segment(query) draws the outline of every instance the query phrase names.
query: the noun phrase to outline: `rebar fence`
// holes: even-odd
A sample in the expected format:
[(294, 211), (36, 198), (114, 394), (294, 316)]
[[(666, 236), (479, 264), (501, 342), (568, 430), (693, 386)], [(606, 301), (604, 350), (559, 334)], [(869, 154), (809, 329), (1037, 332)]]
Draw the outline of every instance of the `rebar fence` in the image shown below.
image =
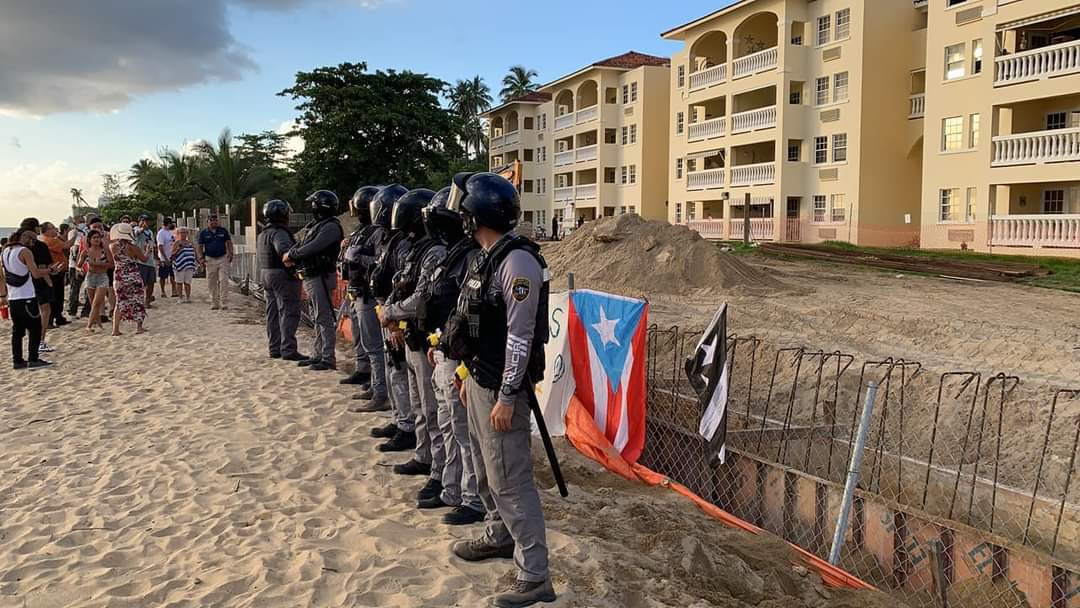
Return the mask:
[(1065, 608), (1080, 605), (1080, 492), (1075, 468), (1080, 432), (1080, 388), (1029, 389), (1018, 376), (974, 370), (927, 371), (919, 362), (895, 358), (863, 361), (852, 354), (802, 346), (776, 346), (752, 336), (729, 335), (728, 450), (724, 464), (709, 461), (706, 442), (697, 432), (702, 413), (683, 371), (702, 332), (652, 326), (648, 334), (648, 430), (641, 463), (686, 486), (719, 507), (828, 560), (867, 386), (872, 381), (878, 386), (856, 491), (838, 565), (895, 596), (899, 605), (920, 608), (984, 606)]

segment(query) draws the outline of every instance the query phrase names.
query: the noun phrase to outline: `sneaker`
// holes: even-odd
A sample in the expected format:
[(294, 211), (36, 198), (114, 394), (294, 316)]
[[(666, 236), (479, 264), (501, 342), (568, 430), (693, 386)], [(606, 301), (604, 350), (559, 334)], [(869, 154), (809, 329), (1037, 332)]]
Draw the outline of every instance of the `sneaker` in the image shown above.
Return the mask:
[(462, 525), (470, 525), (484, 521), (486, 514), (466, 506), (459, 506), (443, 516), (442, 521), (444, 524), (457, 526)]
[(377, 438), (389, 439), (394, 437), (398, 433), (398, 428), (395, 423), (391, 423), (384, 426), (373, 428), (370, 433), (372, 437)]
[(416, 448), (416, 437), (414, 432), (405, 432), (398, 429), (394, 436), (388, 441), (378, 446), (379, 452), (402, 452), (412, 450)]
[(275, 359), (281, 359), (282, 355), (279, 353), (270, 353), (268, 358)]
[(511, 543), (501, 546), (492, 546), (482, 539), (456, 541), (452, 546), (452, 553), (461, 559), (470, 562), (478, 562), (493, 559), (513, 559), (515, 546)]
[(431, 468), (430, 464), (421, 463), (412, 458), (406, 463), (393, 466), (393, 473), (400, 475), (412, 476), (429, 475), (431, 474)]
[(17, 370), (21, 369), (25, 369), (28, 367), (28, 363), (25, 361), (14, 361), (13, 364), (13, 369)]
[(306, 361), (310, 359), (310, 358), (304, 355), (297, 353), (282, 356), (282, 360), (287, 361), (295, 362)]
[(321, 371), (336, 370), (336, 363), (332, 362), (322, 361), (317, 362), (307, 367), (311, 371)]
[(66, 318), (60, 317), (62, 318), (57, 319), (55, 323), (56, 327), (62, 327), (70, 324), (70, 320), (69, 322)]
[[(354, 413), (369, 413), (386, 412), (392, 409), (387, 397), (383, 396), (374, 398), (362, 404), (351, 407), (350, 411)], [(362, 400), (359, 394), (353, 397), (354, 400)]]
[(441, 496), (443, 489), (443, 484), (438, 479), (429, 479), (427, 483), (419, 490), (417, 498), (421, 501)]
[(432, 497), (418, 500), (417, 508), (423, 510), (431, 510), (445, 508), (453, 505), (446, 504), (442, 499), (440, 495)]
[(308, 358), (298, 361), (298, 367), (308, 367), (320, 362), (322, 361), (317, 358), (311, 357), (313, 358)]
[(539, 582), (516, 581), (509, 591), (496, 595), (492, 604), (497, 608), (524, 608), (542, 602), (546, 603), (556, 601), (556, 596), (551, 579)]
[(358, 372), (353, 372), (351, 375), (344, 378), (339, 381), (339, 384), (346, 385), (362, 385), (369, 381), (371, 374)]
[(39, 352), (48, 353), (55, 352), (56, 348), (49, 346), (46, 342), (41, 342), (39, 348)]
[(33, 369), (47, 367), (52, 365), (52, 362), (47, 361), (38, 359), (40, 360), (36, 360), (28, 361), (27, 366), (29, 369)]
[(359, 392), (355, 394), (352, 398), (354, 400), (372, 400), (374, 396), (374, 392), (369, 388), (361, 388)]

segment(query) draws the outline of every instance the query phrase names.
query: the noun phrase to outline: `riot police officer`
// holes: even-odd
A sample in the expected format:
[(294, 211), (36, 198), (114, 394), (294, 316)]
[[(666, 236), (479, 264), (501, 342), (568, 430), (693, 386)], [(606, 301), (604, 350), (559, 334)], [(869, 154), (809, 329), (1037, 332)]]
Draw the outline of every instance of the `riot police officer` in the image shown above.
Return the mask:
[(315, 337), (311, 358), (299, 362), (300, 366), (316, 371), (336, 369), (336, 333), (335, 310), (332, 296), (337, 284), (337, 274), (336, 263), (339, 255), (344, 232), (337, 215), (339, 208), (339, 200), (335, 193), (325, 190), (318, 190), (306, 198), (315, 219), (306, 226), (303, 241), (288, 251), (282, 260), (287, 266), (300, 265), (303, 275), (304, 287), (313, 304)]
[(295, 240), (288, 228), (291, 206), (283, 200), (271, 200), (263, 206), (263, 216), (267, 225), (257, 237), (257, 255), (260, 271), (260, 280), (266, 296), (265, 319), (270, 358), (278, 358), (288, 361), (301, 361), (308, 358), (298, 352), (296, 335), (301, 313), (301, 282), (294, 269), (286, 267), (282, 257), (295, 245)]
[(493, 516), (480, 539), (455, 542), (452, 553), (469, 562), (512, 556), (518, 569), (516, 584), (507, 592), (495, 596), (495, 606), (509, 608), (554, 601), (556, 597), (550, 577), (544, 517), (533, 474), (529, 392), (542, 377), (544, 368), (544, 345), (548, 337), (547, 306), (549, 275), (536, 243), (514, 234), (520, 212), (519, 193), (506, 179), (490, 173), (479, 173), (468, 178), (460, 207), (466, 228), (483, 250), (470, 264), (456, 308), (447, 324), (446, 337), (450, 352), (461, 358), (468, 370), (461, 395), (467, 409), (480, 495)]
[[(372, 373), (369, 355), (363, 346), (360, 317), (361, 309), (357, 303), (363, 303), (369, 280), (367, 269), (373, 262), (374, 244), (369, 242), (380, 229), (371, 223), (369, 202), (379, 190), (373, 186), (363, 186), (355, 192), (349, 202), (349, 213), (357, 222), (356, 228), (346, 239), (342, 249), (340, 262), (341, 278), (348, 284), (348, 313), (352, 323), (353, 344), (356, 358), (355, 371), (349, 376), (341, 380), (340, 384), (351, 385), (367, 385), (363, 392), (371, 392), (370, 384)], [(372, 304), (370, 313), (374, 316), (374, 309)], [(385, 399), (385, 384), (382, 391)], [(381, 353), (381, 339), (378, 347)]]

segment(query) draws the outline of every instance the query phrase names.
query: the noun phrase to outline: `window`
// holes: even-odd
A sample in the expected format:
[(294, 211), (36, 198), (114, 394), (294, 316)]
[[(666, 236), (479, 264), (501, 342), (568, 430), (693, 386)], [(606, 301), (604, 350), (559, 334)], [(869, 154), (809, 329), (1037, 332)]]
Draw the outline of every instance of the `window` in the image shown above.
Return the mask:
[(697, 169), (698, 159), (694, 158), (688, 158), (686, 161), (686, 169), (687, 173), (694, 173)]
[(621, 144), (625, 146), (629, 144), (629, 127), (623, 126), (621, 129)]
[(546, 215), (546, 210), (539, 210), (536, 212), (537, 216), (537, 220), (538, 225), (543, 226), (547, 226)]
[(953, 45), (946, 47), (945, 52), (945, 80), (951, 80), (961, 78), (965, 76), (965, 46), (962, 42), (961, 44)]
[(628, 166), (621, 166), (621, 177), (620, 184), (624, 185), (628, 184)]
[(814, 164), (822, 164), (828, 162), (828, 138), (824, 136), (819, 136), (814, 138)]
[(802, 99), (803, 83), (794, 81), (790, 83), (789, 98), (789, 104), (794, 105), (802, 105)]
[(546, 193), (547, 190), (546, 185), (546, 178), (540, 178), (538, 181), (537, 193), (542, 194)]
[(850, 34), (850, 9), (842, 9), (836, 13), (835, 32), (835, 40), (842, 40), (848, 38)]
[(975, 222), (975, 210), (977, 189), (973, 187), (968, 187), (966, 193), (965, 220), (968, 222)]
[(688, 221), (694, 220), (696, 216), (696, 206), (694, 202), (686, 202), (686, 217)]
[(604, 183), (612, 184), (616, 183), (616, 167), (605, 167), (604, 172)]
[(523, 160), (526, 162), (534, 162), (534, 150), (530, 148), (523, 151)]
[(540, 148), (541, 152), (540, 158), (540, 162), (546, 162), (547, 157), (546, 154), (546, 146), (544, 146)]
[(947, 0), (946, 5), (948, 7), (956, 6), (957, 5), (962, 3), (966, 1), (967, 0)]
[(799, 162), (801, 159), (801, 152), (802, 140), (788, 140), (787, 153), (787, 160), (790, 162)]
[(676, 134), (683, 134), (685, 127), (685, 112), (678, 112), (676, 115)]
[(682, 223), (682, 203), (677, 202), (675, 206), (675, 223), (678, 224)]
[(941, 189), (939, 195), (939, 222), (953, 222), (959, 220), (959, 189), (955, 188), (951, 189)]
[(629, 132), (630, 144), (637, 144), (637, 124), (632, 124), (629, 128)]
[(845, 198), (845, 194), (833, 194), (831, 197), (831, 210), (830, 221), (835, 222), (844, 222), (846, 217)]
[(1048, 214), (1063, 214), (1064, 210), (1065, 190), (1046, 190), (1043, 194), (1043, 213)]
[(837, 74), (834, 77), (833, 101), (836, 102), (847, 101), (848, 97), (848, 91), (849, 73), (845, 71)]
[(835, 134), (832, 136), (833, 152), (833, 162), (847, 162), (847, 136), (845, 132), (840, 134)]
[(686, 65), (680, 65), (677, 69), (677, 88), (683, 88), (685, 85), (686, 69)]
[(980, 133), (980, 114), (972, 114), (969, 118), (969, 141), (968, 148), (976, 148), (978, 145)]
[(630, 84), (630, 99), (631, 103), (637, 102), (638, 97), (638, 85), (637, 81)]
[(544, 113), (539, 116), (537, 121), (538, 129), (542, 130), (546, 129), (546, 113)]
[(629, 184), (636, 184), (636, 165), (630, 165), (629, 170)]
[(622, 104), (628, 104), (630, 100), (630, 90), (629, 85), (622, 85)]
[(971, 74), (980, 74), (982, 70), (983, 49), (982, 40), (980, 39), (972, 41), (972, 65)]
[(829, 102), (829, 84), (830, 80), (828, 76), (824, 77), (820, 77), (816, 79), (816, 94), (815, 103), (820, 106)]
[(605, 140), (604, 140), (606, 144), (613, 144), (617, 143), (617, 130), (614, 128), (606, 128), (605, 131)]
[(817, 24), (817, 45), (823, 45), (830, 42), (831, 28), (831, 19), (829, 15), (818, 17)]
[(684, 159), (682, 158), (677, 158), (675, 166), (675, 173), (676, 179), (683, 179)]
[(826, 222), (827, 204), (826, 197), (823, 195), (813, 195), (813, 222)]
[(532, 193), (534, 190), (534, 180), (523, 180), (523, 191), (526, 193)]
[(1046, 129), (1049, 130), (1066, 128), (1067, 124), (1067, 114), (1064, 112), (1053, 112), (1046, 115)]
[(963, 117), (949, 117), (942, 120), (942, 151), (953, 151), (961, 149), (963, 141)]
[(523, 120), (523, 128), (526, 130), (534, 130), (534, 117), (525, 117)]

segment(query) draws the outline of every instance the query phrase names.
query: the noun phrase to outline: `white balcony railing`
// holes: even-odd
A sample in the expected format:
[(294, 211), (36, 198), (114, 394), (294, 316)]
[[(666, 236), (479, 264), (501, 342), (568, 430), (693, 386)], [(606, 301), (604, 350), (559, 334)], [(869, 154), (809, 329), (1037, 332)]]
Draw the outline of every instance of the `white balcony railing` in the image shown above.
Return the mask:
[(703, 190), (723, 187), (725, 174), (724, 168), (711, 169), (691, 172), (687, 173), (686, 181), (688, 190)]
[(570, 127), (575, 124), (574, 119), (574, 113), (569, 113), (564, 115), (556, 117), (555, 120), (555, 130), (562, 130)]
[(990, 222), (990, 242), (991, 246), (1046, 248), (1080, 248), (1080, 214), (1064, 215), (1043, 214), (1045, 215), (1014, 215), (992, 216)]
[(596, 184), (587, 184), (589, 185), (576, 186), (575, 197), (576, 200), (593, 199), (597, 198), (598, 188)]
[(558, 167), (573, 164), (575, 155), (574, 150), (569, 150), (569, 151), (557, 153), (554, 157), (554, 165)]
[(726, 127), (726, 117), (719, 117), (688, 125), (688, 142), (694, 142), (721, 137), (725, 135)]
[(775, 105), (769, 107), (761, 108), (744, 112), (738, 113), (732, 115), (732, 127), (731, 131), (733, 134), (774, 127), (776, 126), (777, 118), (777, 108)]
[(494, 136), (490, 138), (489, 143), (490, 148), (493, 149), (498, 148), (502, 146), (504, 142), (504, 136), (498, 135), (500, 136)]
[(514, 145), (520, 143), (521, 139), (520, 131), (515, 131), (507, 133), (504, 137), (503, 145)]
[(735, 59), (733, 66), (733, 78), (739, 78), (766, 71), (776, 67), (778, 60), (778, 47), (773, 47), (758, 52)]
[(1080, 128), (1058, 129), (993, 137), (993, 149), (992, 166), (1003, 166), (1076, 161), (1080, 161)]
[(701, 70), (690, 74), (689, 81), (689, 89), (691, 92), (707, 88), (721, 83), (725, 81), (727, 76), (727, 64), (724, 63)]
[(911, 119), (924, 117), (925, 113), (925, 93), (910, 96), (910, 104), (909, 117)]
[(720, 219), (706, 219), (704, 220), (686, 220), (685, 225), (696, 232), (704, 238), (721, 240), (726, 238), (726, 220)]
[(594, 105), (576, 112), (576, 124), (583, 124), (595, 120), (599, 117), (599, 105)]
[(577, 162), (582, 162), (594, 160), (598, 158), (598, 146), (594, 144), (594, 145), (584, 147), (576, 149), (575, 158)]
[[(687, 220), (685, 223), (687, 227), (699, 233), (703, 238), (720, 240), (729, 239), (743, 239), (745, 228), (744, 220), (740, 218), (729, 219), (721, 219)], [(751, 239), (755, 241), (774, 240), (775, 228), (775, 222), (773, 218), (751, 218), (750, 223)]]
[(556, 202), (566, 202), (573, 201), (574, 197), (574, 187), (564, 187), (562, 188), (555, 188), (553, 191), (553, 200)]
[(1042, 79), (1066, 74), (1080, 72), (1080, 40), (1000, 56), (995, 59), (994, 85), (999, 86)]
[(776, 162), (768, 162), (748, 165), (735, 166), (731, 168), (731, 186), (747, 186), (769, 184), (775, 183), (775, 176)]

